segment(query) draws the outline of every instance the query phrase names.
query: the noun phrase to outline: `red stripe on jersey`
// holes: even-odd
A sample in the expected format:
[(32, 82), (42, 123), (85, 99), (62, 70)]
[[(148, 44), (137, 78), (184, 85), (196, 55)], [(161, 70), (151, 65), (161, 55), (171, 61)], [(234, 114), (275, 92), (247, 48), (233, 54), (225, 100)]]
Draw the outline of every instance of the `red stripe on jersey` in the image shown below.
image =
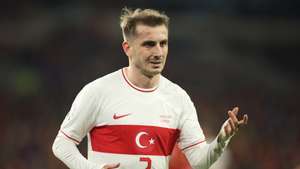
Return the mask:
[(194, 146), (195, 146), (202, 143), (206, 141), (207, 140), (202, 140), (204, 141), (200, 141), (186, 147), (182, 149), (182, 151)]
[(179, 130), (175, 129), (159, 127), (152, 126), (132, 125), (107, 125), (93, 128), (90, 133), (92, 151), (101, 152), (121, 154), (146, 155), (151, 155), (166, 156), (170, 155), (177, 140), (179, 136)]
[(60, 131), (63, 135), (77, 144), (81, 143), (77, 140), (71, 137), (61, 130)]
[(135, 86), (128, 80), (126, 75), (124, 71), (126, 70), (124, 70), (125, 68), (124, 69), (123, 67), (122, 72), (123, 77), (129, 86), (130, 86), (136, 90), (137, 90), (141, 92), (152, 92), (156, 90), (157, 88), (158, 87), (148, 89), (140, 88), (139, 88)]

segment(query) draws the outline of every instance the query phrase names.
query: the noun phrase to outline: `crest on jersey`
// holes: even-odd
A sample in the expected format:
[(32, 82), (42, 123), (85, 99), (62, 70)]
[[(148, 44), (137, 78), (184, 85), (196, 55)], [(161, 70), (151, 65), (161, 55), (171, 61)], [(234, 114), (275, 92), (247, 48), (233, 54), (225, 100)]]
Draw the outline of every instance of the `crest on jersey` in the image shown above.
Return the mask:
[(149, 135), (150, 134), (144, 131), (142, 131), (138, 133), (137, 134), (135, 138), (135, 142), (137, 146), (138, 147), (142, 149), (145, 149), (151, 146), (152, 145), (154, 145), (156, 140), (155, 141), (154, 137), (152, 137)]

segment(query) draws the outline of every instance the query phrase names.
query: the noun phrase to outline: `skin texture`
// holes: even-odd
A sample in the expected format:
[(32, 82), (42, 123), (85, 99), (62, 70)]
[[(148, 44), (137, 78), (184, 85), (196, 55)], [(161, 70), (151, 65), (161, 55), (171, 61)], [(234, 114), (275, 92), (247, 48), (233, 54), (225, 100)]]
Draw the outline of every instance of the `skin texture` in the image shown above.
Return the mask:
[(158, 85), (160, 73), (162, 72), (167, 58), (168, 50), (168, 32), (167, 27), (163, 25), (152, 27), (144, 25), (139, 24), (136, 28), (136, 34), (131, 38), (127, 41), (123, 42), (122, 46), (124, 51), (128, 57), (129, 63), (129, 67), (125, 71), (126, 74), (130, 81), (135, 85), (142, 88), (152, 88)]

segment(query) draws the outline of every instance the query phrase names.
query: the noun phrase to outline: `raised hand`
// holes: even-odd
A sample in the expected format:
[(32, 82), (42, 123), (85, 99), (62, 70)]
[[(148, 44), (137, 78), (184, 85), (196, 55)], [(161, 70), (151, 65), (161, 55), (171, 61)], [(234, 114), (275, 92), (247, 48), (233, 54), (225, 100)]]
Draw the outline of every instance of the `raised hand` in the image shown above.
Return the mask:
[(119, 167), (120, 165), (120, 163), (116, 163), (118, 164), (109, 164), (105, 165), (102, 169), (114, 169)]
[(240, 121), (237, 117), (239, 109), (240, 108), (236, 107), (233, 109), (228, 111), (228, 115), (229, 117), (225, 122), (222, 127), (218, 137), (218, 141), (224, 142), (227, 140), (237, 132), (241, 126), (245, 126), (247, 124), (248, 120), (248, 116), (247, 114), (243, 115), (243, 119), (241, 120)]

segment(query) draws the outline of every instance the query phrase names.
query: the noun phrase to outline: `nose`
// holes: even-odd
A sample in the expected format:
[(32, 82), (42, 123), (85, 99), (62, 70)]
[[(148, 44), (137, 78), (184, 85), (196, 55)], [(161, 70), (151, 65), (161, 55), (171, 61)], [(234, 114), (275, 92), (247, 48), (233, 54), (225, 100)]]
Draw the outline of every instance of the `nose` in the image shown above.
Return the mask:
[(159, 45), (161, 44), (157, 44), (154, 48), (154, 55), (157, 57), (161, 57), (163, 54), (163, 48)]

